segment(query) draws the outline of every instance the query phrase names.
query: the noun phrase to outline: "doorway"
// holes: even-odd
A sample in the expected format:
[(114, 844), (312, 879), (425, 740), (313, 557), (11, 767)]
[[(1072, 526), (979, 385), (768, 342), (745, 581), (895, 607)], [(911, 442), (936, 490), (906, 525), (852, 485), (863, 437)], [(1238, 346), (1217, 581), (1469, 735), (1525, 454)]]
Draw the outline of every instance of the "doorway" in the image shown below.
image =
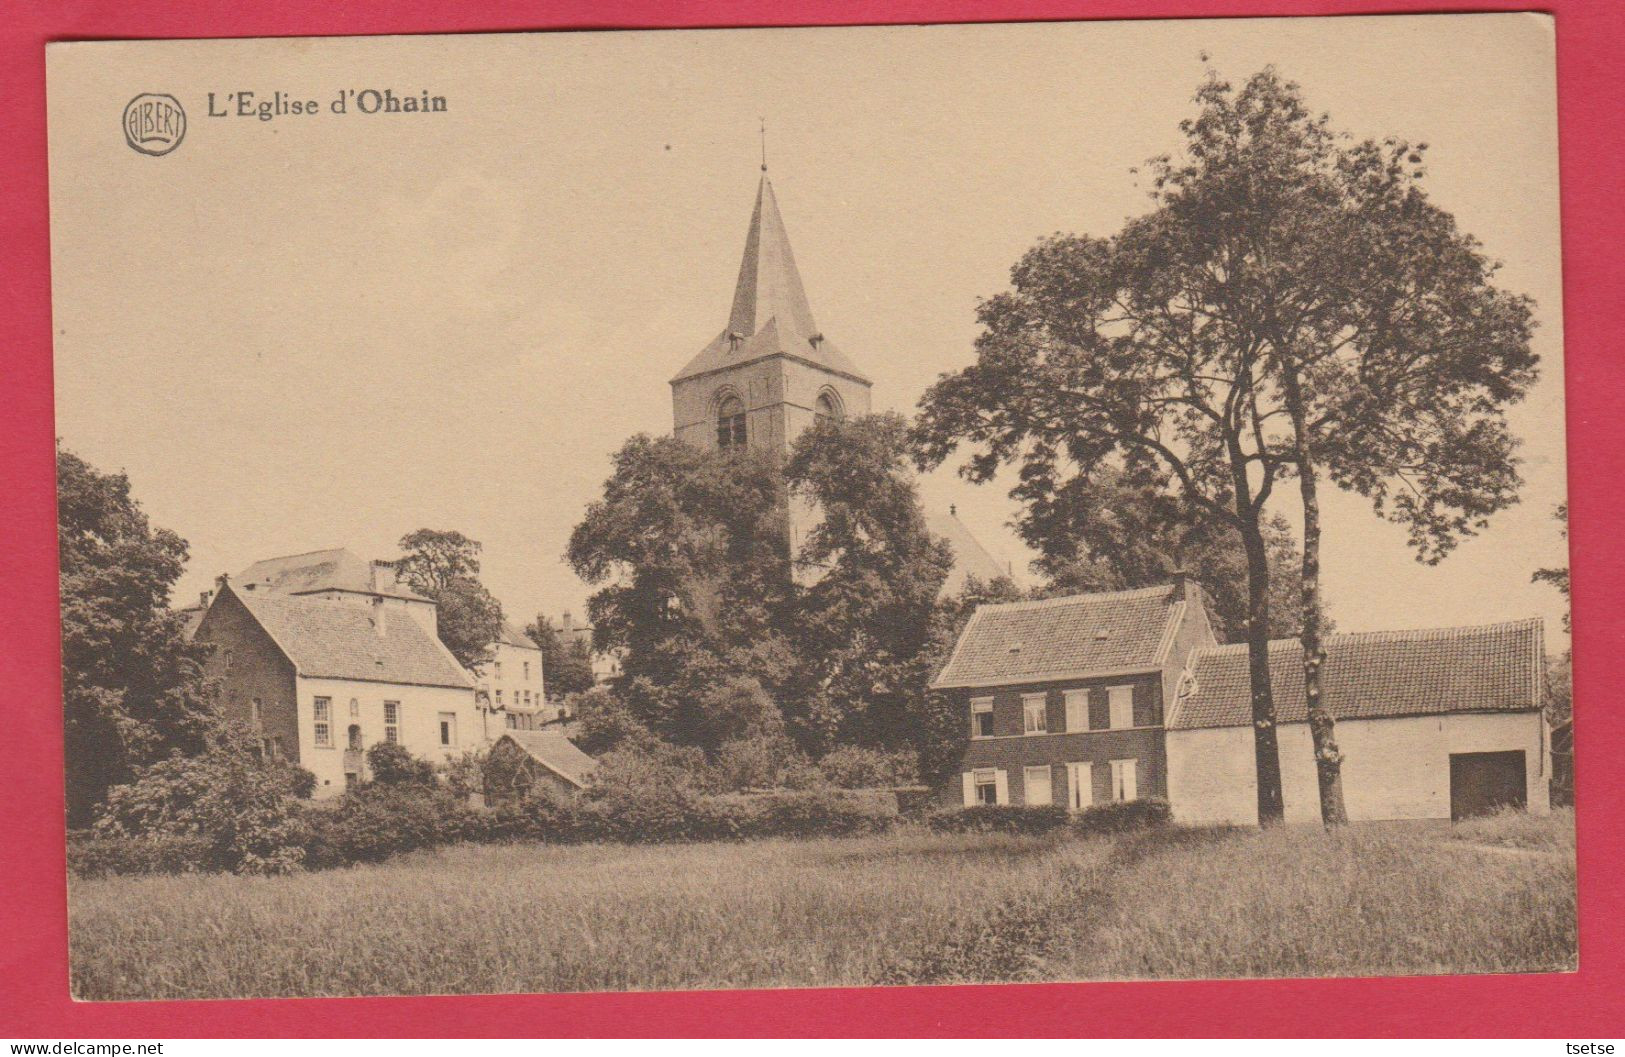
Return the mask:
[(1451, 819), (1456, 820), (1492, 813), (1502, 808), (1525, 808), (1527, 800), (1526, 765), (1524, 751), (1505, 751), (1453, 754), (1449, 757), (1450, 771)]

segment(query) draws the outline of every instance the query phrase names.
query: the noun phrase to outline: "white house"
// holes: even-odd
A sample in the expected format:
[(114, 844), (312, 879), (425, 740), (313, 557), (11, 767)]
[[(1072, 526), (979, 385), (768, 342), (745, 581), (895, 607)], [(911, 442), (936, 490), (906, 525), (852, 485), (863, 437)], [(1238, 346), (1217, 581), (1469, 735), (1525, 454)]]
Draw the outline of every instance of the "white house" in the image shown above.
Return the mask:
[(437, 761), (485, 744), (472, 678), (434, 634), (433, 602), (423, 614), (408, 599), (336, 588), (307, 593), (274, 593), (261, 580), (253, 590), (222, 577), (193, 637), (217, 646), (207, 664), (207, 674), (220, 682), (226, 715), (255, 729), (265, 753), (284, 757), (316, 774), (316, 797), (332, 796), (367, 777), (365, 750), (378, 742), (398, 743), (419, 757)]
[[(1549, 810), (1550, 736), (1542, 708), (1545, 682), (1542, 621), (1530, 619), (1485, 626), (1330, 636), (1322, 692), (1336, 719), (1345, 800), (1350, 820), (1460, 818), (1507, 805), (1542, 814)], [(1257, 824), (1256, 781), (1246, 645), (1238, 644), (1195, 650), (1166, 724), (1167, 792), (1175, 820), (1186, 823)], [(1319, 822), (1318, 784), (1304, 697), (1301, 647), (1295, 639), (1270, 643), (1271, 678), (1277, 714), (1286, 821)]]
[(474, 672), (480, 693), (488, 703), (487, 722), (496, 724), (484, 732), (487, 740), (494, 742), (510, 730), (533, 730), (552, 714), (545, 702), (542, 650), (510, 622), (504, 621), (500, 636), (489, 646), (488, 659)]

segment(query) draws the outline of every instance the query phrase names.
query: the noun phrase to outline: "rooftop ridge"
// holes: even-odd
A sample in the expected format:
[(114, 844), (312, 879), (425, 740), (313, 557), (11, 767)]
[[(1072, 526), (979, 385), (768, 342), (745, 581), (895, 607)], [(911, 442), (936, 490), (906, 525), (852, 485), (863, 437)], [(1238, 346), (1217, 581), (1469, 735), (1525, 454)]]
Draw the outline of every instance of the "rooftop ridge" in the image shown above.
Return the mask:
[[(1527, 617), (1478, 625), (1456, 625), (1427, 628), (1335, 633), (1326, 637), (1325, 645), (1362, 642), (1392, 642), (1425, 641), (1526, 628), (1544, 630), (1544, 619), (1540, 617)], [(1201, 654), (1244, 652), (1250, 643), (1238, 642), (1205, 647), (1195, 652)], [(1270, 649), (1302, 646), (1299, 638), (1278, 638), (1269, 640)]]
[(1004, 612), (1061, 607), (1066, 605), (1147, 598), (1171, 592), (1174, 586), (1171, 582), (1148, 587), (1107, 592), (1082, 593), (1042, 599), (997, 603), (979, 603), (978, 610)]

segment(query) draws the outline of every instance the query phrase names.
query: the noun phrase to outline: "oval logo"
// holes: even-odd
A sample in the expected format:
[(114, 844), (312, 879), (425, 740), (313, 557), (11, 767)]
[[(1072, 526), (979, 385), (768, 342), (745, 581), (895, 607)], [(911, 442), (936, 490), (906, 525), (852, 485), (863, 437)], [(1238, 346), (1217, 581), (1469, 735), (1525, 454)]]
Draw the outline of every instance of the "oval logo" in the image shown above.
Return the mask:
[(133, 149), (146, 155), (159, 156), (172, 152), (181, 142), (186, 132), (186, 115), (180, 103), (171, 94), (143, 93), (132, 99), (123, 110), (123, 128), (127, 143)]

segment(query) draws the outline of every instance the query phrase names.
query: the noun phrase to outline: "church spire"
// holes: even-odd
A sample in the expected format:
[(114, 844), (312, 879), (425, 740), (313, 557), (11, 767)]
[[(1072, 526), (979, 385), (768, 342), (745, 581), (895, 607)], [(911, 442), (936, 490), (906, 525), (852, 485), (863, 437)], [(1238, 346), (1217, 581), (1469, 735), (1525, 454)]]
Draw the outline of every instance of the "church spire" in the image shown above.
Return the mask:
[(769, 178), (764, 174), (760, 179), (729, 320), (729, 330), (742, 338), (752, 337), (770, 322), (776, 319), (781, 337), (805, 343), (818, 334)]

